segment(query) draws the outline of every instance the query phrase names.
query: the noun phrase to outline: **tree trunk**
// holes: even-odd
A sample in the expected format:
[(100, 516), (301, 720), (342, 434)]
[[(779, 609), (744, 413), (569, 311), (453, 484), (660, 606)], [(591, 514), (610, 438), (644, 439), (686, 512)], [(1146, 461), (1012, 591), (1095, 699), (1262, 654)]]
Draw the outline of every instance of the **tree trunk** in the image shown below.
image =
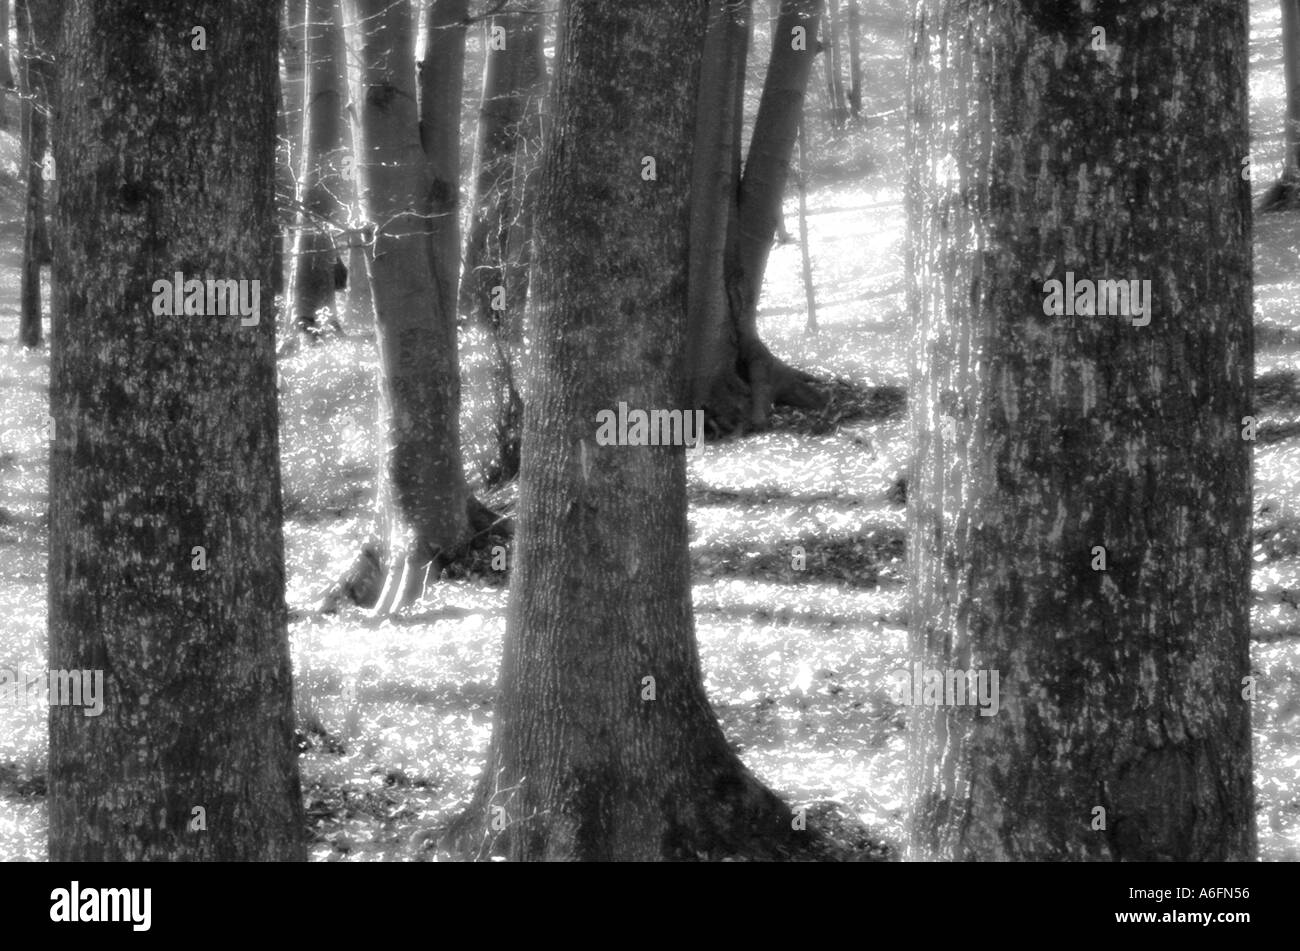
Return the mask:
[(329, 308), (336, 327), (338, 318), (335, 294), (346, 268), (336, 247), (336, 234), (344, 228), (348, 219), (343, 170), (343, 113), (346, 99), (342, 24), (336, 0), (307, 0), (304, 20), (305, 79), (299, 188), (301, 205), (298, 221), (292, 301), (295, 324), (307, 340), (316, 341), (320, 332), (316, 316), (319, 309)]
[(843, 127), (845, 119), (845, 98), (843, 92), (839, 49), (838, 0), (826, 0), (826, 24), (825, 57), (824, 62), (827, 74), (827, 89), (830, 102), (830, 116), (832, 128), (837, 130)]
[[(426, 159), (430, 186), (422, 208), (430, 217), (431, 263), (438, 293), (438, 319), (444, 341), (452, 356), (452, 366), (456, 367), (456, 321), (460, 267), (460, 133), (464, 80), (465, 26), (468, 16), (468, 0), (435, 0), (427, 21), (426, 57), (420, 68), (420, 138)], [(459, 406), (459, 379), (457, 367), (455, 402)]]
[[(804, 407), (822, 406), (823, 398), (809, 385), (813, 378), (782, 363), (765, 347), (757, 332), (757, 308), (765, 267), (781, 213), (782, 200), (815, 51), (819, 0), (783, 0), (771, 57), (735, 210), (736, 238), (727, 267), (727, 306), (692, 325), (692, 350), (707, 347), (707, 395), (703, 405), (713, 425), (722, 432), (766, 426), (774, 401)], [(731, 202), (729, 194), (713, 194), (709, 201)]]
[(59, 5), (51, 0), (19, 0), (19, 33), (22, 38), (24, 87), (24, 150), (26, 182), (22, 272), (20, 279), (20, 316), (19, 339), (25, 347), (38, 347), (42, 341), (41, 267), (50, 262), (50, 245), (46, 217), (46, 177), (54, 168), (46, 169), (45, 160), (48, 143), (48, 117), (52, 108), (55, 75), (53, 57), (59, 26)]
[(530, 248), (529, 193), (536, 183), (540, 142), (540, 105), (546, 79), (544, 17), (539, 0), (529, 0), (518, 9), (493, 18), (490, 26), (504, 31), (504, 48), (487, 47), (476, 150), (475, 191), (465, 252), (465, 278), (461, 291), (462, 309), (490, 335), (493, 353), (491, 382), (496, 451), (487, 473), (488, 484), (504, 483), (518, 475), (523, 403), (517, 376), (522, 372), (523, 326), (531, 259)]
[(1282, 175), (1266, 192), (1259, 202), (1259, 211), (1278, 211), (1293, 208), (1300, 204), (1300, 0), (1281, 0), (1281, 30), (1283, 54), (1283, 71), (1286, 90), (1286, 111), (1284, 119), (1284, 155)]
[[(493, 741), (479, 795), (450, 839), (482, 856), (490, 852), (516, 859), (647, 860), (756, 854), (794, 838), (788, 809), (751, 776), (728, 746), (704, 694), (693, 627), (688, 563), (684, 449), (677, 447), (600, 446), (595, 440), (596, 414), (626, 399), (644, 408), (682, 407), (691, 136), (701, 45), (680, 40), (706, 28), (704, 0), (672, 0), (652, 5), (575, 0), (566, 5), (537, 219), (538, 267), (532, 284), (538, 348), (525, 419), (519, 536)], [(656, 159), (657, 180), (643, 179), (644, 156)]]
[(184, 278), (244, 281), (250, 303), (268, 283), (275, 222), (276, 7), (257, 0), (225, 0), (219, 28), (208, 29), (206, 55), (195, 55), (188, 42), (195, 16), (169, 1), (71, 0), (60, 57), (68, 76), (54, 138), (59, 173), (50, 408), (56, 425), (50, 465), (50, 668), (102, 672), (102, 716), (69, 705), (50, 707), (49, 858), (57, 862), (305, 860), (284, 587), (273, 316), (269, 294), (255, 326), (239, 316), (159, 316), (157, 282)]
[(283, 0), (279, 22), (279, 104), (277, 112), (277, 172), (276, 187), (280, 210), (278, 221), (280, 236), (274, 247), (273, 290), (278, 295), (295, 286), (297, 262), (293, 232), (298, 218), (296, 204), (302, 197), (299, 182), (304, 131), (303, 114), (306, 79), (306, 55), (304, 47), (305, 14), (309, 0)]
[(807, 332), (814, 333), (818, 330), (816, 315), (815, 296), (807, 223), (806, 181), (805, 122), (801, 120), (798, 132), (798, 176), (797, 185), (799, 205), (799, 222), (802, 270), (805, 287), (807, 315), (806, 328)]
[[(1247, 5), (1236, 0), (1108, 7), (1085, 14), (1076, 8), (922, 0), (913, 20), (908, 273), (919, 363), (910, 401), (917, 457), (910, 495), (911, 658), (902, 682), (912, 700), (913, 847), (918, 857), (941, 859), (1197, 861), (1248, 860), (1254, 856), (1250, 710), (1242, 689), (1249, 674), (1251, 449), (1242, 437), (1253, 375), (1251, 210), (1248, 184), (1235, 173), (1247, 151)], [(1139, 301), (1111, 295), (1105, 308), (1080, 296), (1081, 316), (1055, 316), (1057, 285), (1075, 280), (1138, 281)], [(979, 712), (961, 694), (946, 672), (986, 671)], [(1101, 54), (1078, 40), (1096, 26), (1124, 41)], [(922, 690), (925, 670), (945, 676), (945, 691)]]
[(858, 0), (848, 0), (848, 21), (850, 68), (850, 81), (849, 100), (852, 118), (858, 118), (861, 110), (861, 58), (860, 47), (861, 33), (860, 12)]
[(387, 574), (376, 608), (382, 614), (411, 603), (470, 534), (469, 492), (462, 467), (459, 428), (459, 384), (454, 316), (446, 311), (448, 296), (440, 290), (428, 226), (429, 195), (440, 201), (438, 188), (449, 189), (447, 178), (433, 186), (421, 141), (409, 0), (346, 0), (347, 26), (358, 35), (352, 43), (360, 68), (362, 92), (354, 120), (363, 214), (373, 229), (373, 242), (365, 256), (376, 321), (379, 364), (381, 453), (379, 475), (380, 558)]
[[(13, 89), (15, 85), (13, 72), (10, 60), (10, 0), (0, 0), (0, 87), (7, 89)], [(7, 110), (0, 110), (0, 122), (7, 124)], [(25, 0), (17, 0), (20, 4)]]

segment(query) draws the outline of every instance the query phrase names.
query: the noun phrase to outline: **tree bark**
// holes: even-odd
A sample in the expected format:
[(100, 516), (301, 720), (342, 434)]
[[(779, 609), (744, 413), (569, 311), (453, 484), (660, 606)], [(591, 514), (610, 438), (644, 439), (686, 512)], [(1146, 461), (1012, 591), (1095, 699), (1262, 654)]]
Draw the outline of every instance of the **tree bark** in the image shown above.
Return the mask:
[[(10, 60), (10, 41), (9, 37), (10, 19), (10, 0), (0, 0), (0, 87), (11, 89), (15, 88), (14, 76)], [(7, 123), (7, 111), (0, 111), (1, 121)], [(23, 0), (16, 0), (21, 4)]]
[(861, 21), (858, 0), (848, 0), (848, 23), (850, 66), (850, 79), (849, 100), (852, 117), (856, 119), (860, 116), (862, 95), (861, 84), (861, 55), (860, 51), (861, 33)]
[[(52, 861), (305, 860), (284, 587), (273, 316), (267, 286), (275, 231), (276, 7), (257, 0), (224, 0), (219, 23), (210, 19), (205, 56), (189, 48), (196, 13), (168, 0), (71, 0), (59, 55), (68, 76), (54, 138), (59, 173), (51, 366), (51, 410), (50, 667), (103, 671), (102, 716), (71, 706), (50, 707), (49, 840)], [(251, 281), (260, 281), (263, 309), (255, 326), (238, 317), (156, 315), (157, 281), (187, 278)], [(205, 550), (205, 570), (194, 570), (196, 546)]]
[(704, 406), (714, 383), (719, 355), (730, 348), (727, 291), (731, 268), (737, 267), (738, 206), (741, 171), (741, 132), (747, 55), (751, 31), (751, 0), (711, 0), (702, 58), (694, 137), (691, 201), (691, 229), (689, 246), (688, 323), (694, 338), (689, 349), (688, 377), (691, 383), (691, 406)]
[(814, 334), (818, 329), (816, 314), (815, 295), (807, 224), (806, 177), (806, 141), (805, 122), (801, 120), (798, 132), (798, 175), (797, 184), (799, 207), (799, 227), (803, 278), (805, 286), (807, 316), (806, 331)]
[(31, 348), (40, 346), (42, 339), (41, 267), (50, 262), (50, 244), (46, 214), (46, 173), (45, 160), (48, 143), (48, 118), (53, 108), (55, 76), (53, 55), (58, 34), (60, 5), (52, 0), (19, 0), (19, 34), (22, 39), (24, 88), (24, 154), (26, 173), (23, 260), (20, 282), (20, 316), (19, 339), (22, 345)]
[(838, 0), (826, 0), (826, 32), (824, 65), (827, 73), (827, 89), (830, 102), (830, 116), (832, 128), (837, 130), (843, 127), (845, 119), (845, 99), (843, 90), (839, 46)]
[[(430, 260), (437, 286), (439, 306), (437, 312), (444, 340), (454, 357), (456, 350), (456, 321), (460, 267), (460, 133), (464, 80), (465, 32), (468, 15), (468, 0), (434, 0), (427, 22), (426, 56), (420, 68), (420, 119), (421, 141), (426, 159), (430, 186), (422, 206), (430, 221)], [(457, 373), (457, 406), (459, 402), (459, 378)]]
[(454, 315), (445, 310), (449, 298), (435, 268), (429, 224), (430, 203), (449, 182), (433, 185), (421, 140), (409, 2), (405, 0), (346, 0), (347, 26), (358, 35), (352, 43), (360, 68), (362, 94), (354, 121), (354, 140), (357, 144), (362, 209), (374, 232), (366, 259), (378, 337), (381, 447), (378, 502), (381, 530), (380, 557), (387, 574), (376, 609), (383, 614), (409, 604), (421, 594), (427, 578), (437, 578), (440, 567), (470, 535), (470, 496), (462, 465), (459, 426), (459, 383)]
[(295, 324), (306, 339), (315, 342), (320, 333), (316, 312), (329, 307), (335, 326), (339, 325), (335, 293), (346, 268), (336, 247), (336, 234), (343, 230), (348, 219), (343, 164), (346, 153), (343, 138), (343, 113), (345, 106), (344, 51), (341, 17), (336, 0), (306, 0), (303, 48), (305, 53), (303, 122), (299, 188), (301, 206), (298, 217), (292, 302)]
[(1286, 110), (1284, 120), (1284, 151), (1283, 170), (1278, 180), (1266, 191), (1259, 204), (1259, 211), (1278, 211), (1293, 208), (1300, 202), (1300, 0), (1281, 0), (1281, 31), (1283, 54), (1283, 71), (1286, 90)]
[[(824, 398), (810, 386), (813, 378), (784, 364), (771, 353), (759, 337), (757, 327), (758, 300), (768, 256), (781, 215), (782, 200), (817, 43), (816, 32), (820, 0), (782, 0), (771, 58), (736, 204), (736, 238), (726, 270), (726, 309), (713, 311), (692, 326), (692, 349), (708, 348), (704, 407), (714, 427), (723, 432), (765, 427), (774, 402), (806, 407), (821, 406)], [(717, 193), (706, 200), (728, 203), (730, 196)]]
[[(754, 854), (795, 837), (787, 808), (748, 773), (728, 746), (704, 694), (693, 627), (687, 552), (684, 449), (597, 445), (595, 414), (626, 399), (641, 407), (680, 408), (685, 378), (686, 277), (692, 125), (700, 64), (700, 44), (680, 41), (706, 28), (705, 0), (675, 0), (649, 5), (573, 0), (564, 9), (553, 103), (553, 138), (548, 140), (536, 222), (538, 261), (532, 296), (538, 348), (525, 421), (518, 544), (493, 741), (479, 796), (450, 838), (479, 855), (496, 853), (513, 859), (648, 860)], [(642, 178), (645, 156), (656, 158), (657, 180)]]
[[(1242, 437), (1253, 372), (1250, 186), (1236, 173), (1247, 151), (1247, 4), (1231, 0), (1101, 8), (924, 0), (913, 10), (908, 270), (918, 365), (910, 401), (916, 460), (910, 491), (911, 663), (925, 670), (999, 673), (997, 713), (985, 716), (962, 704), (912, 706), (911, 786), (914, 854), (936, 859), (1197, 861), (1250, 860), (1255, 848), (1249, 704), (1242, 694), (1249, 673), (1251, 450)], [(1049, 316), (1051, 282), (1068, 273), (1081, 280), (1150, 280), (1146, 316)], [(1099, 52), (1082, 40), (1097, 25), (1124, 42)]]
[(529, 0), (511, 12), (493, 17), (490, 26), (503, 30), (505, 48), (487, 47), (477, 135), (474, 196), (465, 251), (465, 277), (461, 290), (461, 308), (490, 336), (492, 348), (492, 393), (496, 452), (487, 472), (488, 485), (506, 482), (518, 475), (523, 403), (518, 377), (522, 370), (524, 319), (531, 260), (530, 193), (535, 186), (541, 135), (540, 106), (546, 79), (544, 16), (540, 0)]

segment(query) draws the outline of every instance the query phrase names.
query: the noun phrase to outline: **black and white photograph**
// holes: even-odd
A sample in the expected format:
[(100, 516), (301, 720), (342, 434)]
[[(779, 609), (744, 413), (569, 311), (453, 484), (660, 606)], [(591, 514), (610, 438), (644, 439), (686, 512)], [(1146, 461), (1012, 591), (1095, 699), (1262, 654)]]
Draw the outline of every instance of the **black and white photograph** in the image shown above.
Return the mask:
[(217, 896), (245, 875), (229, 863), (384, 864), (351, 877), (373, 883), (466, 880), (465, 862), (859, 864), (854, 880), (919, 889), (953, 863), (984, 862), (1030, 889), (1108, 862), (1081, 904), (1101, 934), (1252, 936), (1251, 871), (1300, 860), (1300, 0), (0, 0), (0, 876), (23, 865), (40, 886), (20, 916), (49, 925), (147, 933), (169, 911), (168, 878), (192, 874)]

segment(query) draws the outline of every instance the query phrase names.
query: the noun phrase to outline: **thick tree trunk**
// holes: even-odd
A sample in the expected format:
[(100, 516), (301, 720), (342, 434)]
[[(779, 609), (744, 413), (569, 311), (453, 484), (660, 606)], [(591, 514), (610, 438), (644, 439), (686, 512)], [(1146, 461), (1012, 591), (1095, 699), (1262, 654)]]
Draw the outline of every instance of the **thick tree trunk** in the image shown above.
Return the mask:
[[(537, 214), (538, 261), (533, 288), (538, 350), (525, 417), (520, 531), (493, 740), (479, 796), (451, 837), (476, 854), (496, 853), (515, 859), (655, 860), (760, 853), (795, 837), (787, 808), (751, 776), (729, 748), (704, 694), (693, 628), (687, 550), (684, 449), (677, 447), (602, 446), (596, 442), (596, 414), (626, 399), (644, 408), (680, 407), (685, 374), (686, 278), (692, 126), (700, 60), (700, 44), (681, 42), (706, 27), (705, 0), (671, 0), (653, 5), (574, 0), (566, 5), (553, 102), (554, 137), (548, 141)], [(656, 159), (657, 181), (642, 179), (643, 157)]]
[[(302, 803), (293, 737), (293, 702), (284, 590), (273, 310), (267, 288), (275, 230), (276, 7), (257, 0), (226, 0), (207, 34), (208, 52), (197, 56), (187, 42), (196, 17), (172, 1), (71, 0), (60, 55), (68, 76), (54, 138), (60, 186), (54, 269), (58, 278), (52, 334), (51, 405), (56, 434), (51, 453), (50, 668), (103, 672), (103, 715), (89, 716), (75, 705), (50, 707), (49, 857), (55, 861), (304, 860)], [(256, 325), (238, 316), (160, 316), (156, 281), (173, 281), (179, 271), (188, 279), (246, 281), (247, 301), (262, 301)]]
[(48, 144), (48, 117), (53, 107), (55, 75), (53, 57), (59, 29), (59, 4), (49, 0), (19, 0), (19, 33), (22, 38), (24, 87), (24, 155), (26, 170), (23, 258), (20, 280), (20, 316), (19, 339), (24, 347), (38, 347), (42, 341), (41, 268), (50, 262), (50, 245), (46, 217), (46, 155)]
[(376, 320), (379, 367), (381, 453), (379, 477), (380, 556), (387, 575), (376, 609), (382, 614), (408, 604), (420, 595), (427, 578), (437, 579), (439, 568), (470, 535), (469, 492), (462, 466), (459, 427), (459, 383), (454, 315), (446, 311), (448, 297), (440, 291), (429, 231), (429, 195), (438, 200), (420, 138), (410, 6), (408, 0), (346, 0), (347, 26), (359, 35), (352, 44), (360, 69), (362, 93), (354, 120), (363, 213), (374, 230), (366, 261)]
[(704, 406), (715, 379), (719, 355), (730, 347), (727, 290), (730, 266), (734, 267), (737, 259), (739, 185), (741, 174), (740, 138), (747, 55), (751, 31), (751, 0), (711, 0), (702, 60), (694, 137), (691, 201), (691, 229), (689, 246), (688, 323), (693, 340), (688, 352), (691, 406)]
[(848, 0), (848, 23), (850, 66), (850, 79), (849, 100), (852, 118), (858, 118), (860, 114), (862, 94), (861, 85), (861, 55), (860, 51), (861, 33), (860, 11), (858, 0)]
[[(727, 308), (692, 325), (692, 348), (699, 349), (709, 340), (705, 408), (713, 425), (721, 432), (764, 427), (776, 402), (807, 407), (821, 406), (823, 399), (810, 385), (813, 378), (784, 364), (771, 353), (759, 337), (757, 327), (758, 300), (768, 256), (781, 215), (782, 201), (817, 44), (816, 31), (820, 0), (783, 0), (770, 61), (741, 184), (736, 212), (736, 238), (727, 267)], [(729, 203), (731, 196), (715, 194), (708, 200)]]
[(294, 323), (307, 340), (315, 341), (320, 333), (316, 312), (327, 307), (337, 328), (338, 316), (335, 296), (346, 268), (336, 247), (336, 234), (344, 228), (348, 219), (343, 164), (346, 153), (343, 138), (343, 115), (346, 99), (342, 26), (337, 0), (307, 0), (304, 20), (305, 79), (299, 188), (301, 207), (298, 220), (292, 300)]
[(491, 337), (493, 360), (491, 381), (496, 454), (488, 469), (488, 484), (506, 482), (518, 475), (523, 405), (518, 377), (522, 370), (524, 319), (531, 259), (530, 248), (529, 193), (536, 183), (540, 142), (540, 105), (545, 83), (544, 17), (539, 0), (528, 0), (519, 8), (494, 18), (488, 28), (503, 30), (504, 48), (488, 43), (477, 135), (474, 196), (465, 251), (465, 277), (461, 292), (461, 307)]
[[(1250, 705), (1242, 696), (1249, 673), (1251, 450), (1242, 437), (1253, 372), (1250, 186), (1234, 173), (1247, 151), (1247, 4), (1234, 0), (1094, 8), (921, 0), (913, 21), (908, 266), (918, 365), (910, 404), (917, 457), (910, 495), (911, 663), (902, 682), (912, 699), (913, 846), (918, 857), (954, 860), (1247, 860), (1254, 856)], [(1110, 294), (1105, 308), (1079, 298), (1080, 316), (1052, 316), (1054, 281), (1135, 281), (1145, 305)], [(986, 671), (978, 714), (955, 677), (927, 697), (917, 672)], [(1096, 25), (1123, 42), (1098, 55), (1082, 38)]]

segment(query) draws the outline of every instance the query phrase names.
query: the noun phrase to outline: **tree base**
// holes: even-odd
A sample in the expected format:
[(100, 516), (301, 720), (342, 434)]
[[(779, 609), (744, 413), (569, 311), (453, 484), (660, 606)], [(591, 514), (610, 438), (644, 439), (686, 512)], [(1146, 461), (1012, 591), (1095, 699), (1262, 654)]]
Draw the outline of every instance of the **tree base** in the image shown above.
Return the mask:
[(460, 566), (471, 569), (475, 552), (499, 539), (507, 539), (513, 534), (513, 523), (506, 517), (500, 516), (471, 496), (467, 504), (470, 534), (459, 546), (436, 554), (433, 558), (419, 559), (412, 555), (400, 555), (386, 571), (379, 543), (372, 539), (363, 544), (355, 560), (319, 599), (314, 613), (335, 613), (345, 602), (382, 614), (391, 613), (422, 598), (428, 584)]
[(817, 388), (818, 379), (785, 363), (770, 352), (766, 346), (758, 342), (736, 360), (734, 366), (715, 380), (704, 402), (706, 422), (710, 436), (738, 435), (768, 428), (774, 405), (784, 405), (802, 409), (817, 410), (826, 406), (827, 396)]
[(1257, 211), (1262, 213), (1277, 212), (1300, 209), (1300, 173), (1285, 174), (1267, 190), (1257, 206)]
[[(729, 749), (714, 768), (677, 763), (655, 776), (653, 793), (640, 786), (624, 801), (591, 776), (572, 776), (552, 787), (568, 790), (565, 801), (529, 808), (522, 785), (500, 790), (482, 780), (472, 803), (460, 815), (429, 837), (427, 848), (436, 848), (441, 857), (469, 861), (814, 861), (828, 856), (826, 837), (757, 780)], [(515, 812), (531, 812), (533, 818), (508, 818)], [(484, 777), (496, 776), (496, 770), (489, 770)]]

